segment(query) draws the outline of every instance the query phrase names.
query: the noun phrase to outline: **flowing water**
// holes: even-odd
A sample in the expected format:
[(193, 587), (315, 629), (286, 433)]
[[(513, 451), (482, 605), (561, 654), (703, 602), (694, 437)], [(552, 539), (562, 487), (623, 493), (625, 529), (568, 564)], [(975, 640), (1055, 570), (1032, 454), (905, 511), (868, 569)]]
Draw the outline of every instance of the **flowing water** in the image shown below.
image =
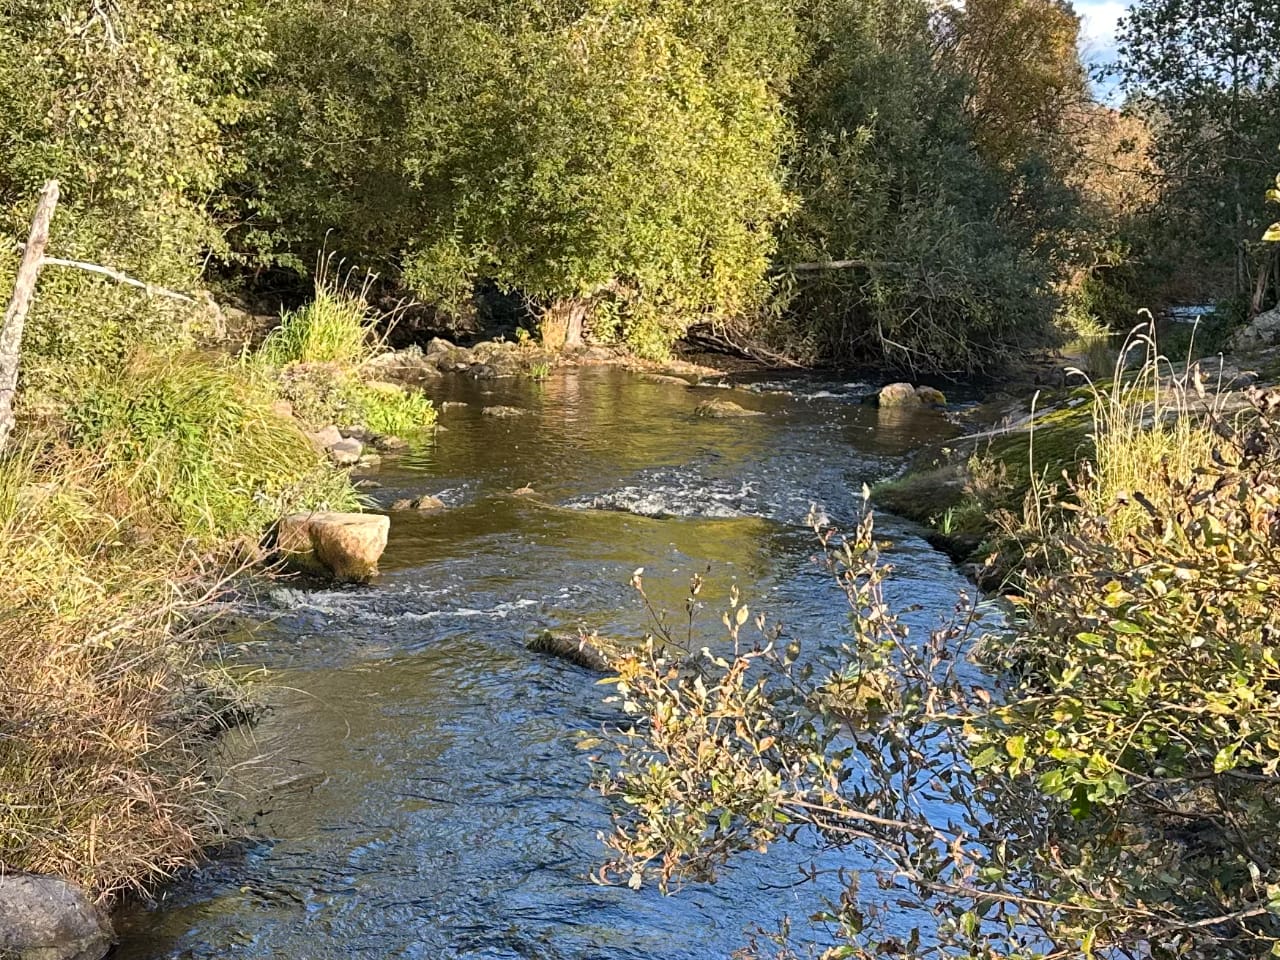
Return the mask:
[[(797, 845), (733, 864), (718, 885), (687, 888), (674, 896), (593, 885), (587, 876), (601, 857), (608, 810), (591, 790), (577, 735), (615, 717), (593, 675), (565, 662), (528, 653), (524, 643), (543, 628), (641, 638), (648, 620), (628, 581), (639, 566), (654, 604), (681, 616), (690, 574), (705, 575), (705, 638), (714, 637), (730, 586), (801, 638), (837, 637), (846, 618), (844, 598), (812, 561), (816, 544), (804, 521), (813, 503), (838, 522), (855, 514), (863, 485), (893, 474), (919, 445), (959, 432), (937, 412), (894, 413), (858, 403), (866, 385), (804, 381), (762, 383), (731, 391), (656, 383), (612, 368), (558, 371), (546, 383), (447, 381), (436, 393), (445, 429), (431, 445), (382, 466), (377, 502), (430, 493), (449, 504), (444, 514), (394, 514), (382, 575), (370, 588), (277, 587), (248, 610), (257, 625), (238, 636), (229, 655), (235, 669), (268, 668), (272, 709), (255, 728), (229, 735), (222, 745), (237, 813), (257, 840), (169, 886), (155, 904), (134, 906), (119, 915), (120, 958), (499, 958), (659, 960), (724, 958), (744, 941), (744, 929), (813, 909), (796, 870), (807, 863), (841, 867), (830, 854)], [(878, 530), (894, 542), (891, 599), (921, 606), (915, 621), (927, 628), (950, 609), (964, 581), (908, 524), (883, 517)], [(692, 408), (709, 397), (727, 398), (767, 415), (748, 419), (697, 419)], [(495, 403), (520, 407), (526, 415), (500, 420), (480, 412)]]

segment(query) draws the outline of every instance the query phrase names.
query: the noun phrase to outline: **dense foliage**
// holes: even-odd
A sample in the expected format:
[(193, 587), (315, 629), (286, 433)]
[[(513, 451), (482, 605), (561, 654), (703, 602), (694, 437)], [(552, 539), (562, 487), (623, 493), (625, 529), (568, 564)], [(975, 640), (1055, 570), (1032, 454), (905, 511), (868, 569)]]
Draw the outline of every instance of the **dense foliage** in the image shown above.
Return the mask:
[[(1279, 486), (1275, 417), (1280, 396), (1256, 392), (1254, 418), (1203, 428), (1213, 450), (1194, 471), (1158, 474), (1124, 501), (1093, 496), (1098, 473), (1082, 473), (1071, 526), (1050, 531), (1043, 546), (1053, 562), (1024, 583), (1025, 593), (1006, 628), (983, 623), (963, 601), (956, 619), (923, 640), (913, 637), (883, 597), (886, 573), (869, 517), (847, 535), (819, 529), (829, 567), (848, 596), (851, 628), (842, 643), (790, 636), (734, 601), (724, 620), (730, 635), (690, 657), (678, 639), (660, 630), (657, 643), (619, 662), (615, 682), (628, 720), (614, 734), (623, 761), (600, 770), (601, 788), (620, 802), (605, 877), (638, 886), (650, 875), (664, 884), (711, 878), (740, 854), (786, 840), (842, 849), (841, 862), (859, 865), (826, 900), (815, 890), (813, 919), (825, 922), (823, 957), (922, 956), (1240, 958), (1265, 956), (1280, 943), (1280, 851), (1274, 829), (1280, 749), (1280, 655), (1273, 595), (1280, 586), (1280, 561), (1273, 530)], [(763, 932), (746, 956), (797, 957), (785, 932)], [(888, 899), (857, 877), (874, 877)], [(992, 672), (976, 672), (971, 656)]]

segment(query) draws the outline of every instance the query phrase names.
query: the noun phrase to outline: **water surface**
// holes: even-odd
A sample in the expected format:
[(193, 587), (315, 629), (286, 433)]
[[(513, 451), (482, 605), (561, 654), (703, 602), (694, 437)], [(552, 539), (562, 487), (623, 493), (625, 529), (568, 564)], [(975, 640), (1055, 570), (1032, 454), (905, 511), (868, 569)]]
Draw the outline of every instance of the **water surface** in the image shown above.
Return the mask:
[[(845, 617), (843, 597), (811, 560), (816, 544), (804, 521), (813, 504), (839, 522), (857, 511), (863, 485), (893, 474), (920, 444), (959, 432), (938, 412), (886, 412), (859, 403), (865, 384), (804, 381), (761, 382), (749, 389), (683, 388), (607, 368), (559, 371), (547, 383), (447, 381), (438, 393), (444, 429), (433, 443), (383, 467), (374, 496), (383, 506), (400, 497), (435, 494), (450, 506), (442, 515), (394, 514), (382, 577), (371, 587), (334, 590), (280, 585), (249, 611), (258, 622), (229, 652), (236, 668), (268, 667), (273, 709), (256, 728), (228, 736), (222, 746), (235, 812), (258, 839), (238, 855), (207, 865), (168, 887), (155, 905), (132, 907), (119, 918), (120, 958), (537, 958), (541, 960), (707, 960), (729, 956), (748, 926), (811, 910), (810, 892), (795, 885), (801, 865), (842, 866), (832, 855), (800, 845), (737, 863), (716, 886), (689, 888), (672, 897), (593, 885), (587, 876), (603, 855), (597, 833), (609, 827), (605, 803), (591, 791), (577, 735), (614, 717), (593, 674), (525, 651), (525, 641), (543, 628), (640, 638), (648, 617), (628, 581), (639, 566), (654, 603), (680, 614), (691, 573), (706, 577), (703, 637), (712, 639), (731, 584), (749, 603), (809, 642), (838, 637)], [(894, 542), (892, 599), (922, 606), (912, 617), (925, 629), (948, 612), (965, 583), (907, 524), (884, 517), (879, 530)], [(693, 416), (695, 404), (712, 396), (766, 413), (751, 419), (709, 420)], [(523, 408), (522, 417), (497, 420), (481, 412), (495, 403)]]

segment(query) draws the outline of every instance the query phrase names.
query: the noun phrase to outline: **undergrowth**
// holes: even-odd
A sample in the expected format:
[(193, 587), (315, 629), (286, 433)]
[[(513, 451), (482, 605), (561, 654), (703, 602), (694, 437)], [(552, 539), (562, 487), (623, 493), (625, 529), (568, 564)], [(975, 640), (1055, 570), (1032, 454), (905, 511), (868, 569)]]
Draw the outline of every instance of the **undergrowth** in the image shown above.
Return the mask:
[(183, 528), (158, 522), (151, 498), (137, 498), (125, 473), (105, 463), (101, 451), (48, 442), (18, 450), (0, 462), (0, 562), (6, 571), (0, 617), (0, 841), (0, 860), (6, 868), (67, 877), (101, 898), (169, 876), (220, 835), (217, 792), (200, 755), (201, 740), (234, 706), (235, 690), (212, 697), (201, 657), (202, 602), (212, 596), (222, 575), (191, 548)]
[(201, 357), (157, 358), (140, 354), (119, 374), (91, 378), (65, 415), (72, 444), (96, 451), (103, 461), (104, 481), (117, 486), (205, 545), (240, 536), (254, 537), (283, 514), (302, 508), (350, 509), (358, 503), (345, 476), (331, 472), (296, 423), (273, 410), (273, 396), (240, 377), (233, 368)]

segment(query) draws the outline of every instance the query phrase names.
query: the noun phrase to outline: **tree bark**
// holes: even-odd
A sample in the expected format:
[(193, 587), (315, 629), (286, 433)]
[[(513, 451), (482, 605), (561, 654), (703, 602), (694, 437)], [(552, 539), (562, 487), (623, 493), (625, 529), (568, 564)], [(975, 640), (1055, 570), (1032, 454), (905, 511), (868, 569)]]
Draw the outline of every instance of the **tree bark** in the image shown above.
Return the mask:
[(1260, 264), (1251, 302), (1249, 314), (1251, 318), (1261, 312), (1265, 304), (1265, 299), (1274, 259), (1268, 252)]
[(13, 401), (17, 386), (23, 332), (26, 317), (32, 301), (49, 236), (50, 223), (59, 198), (59, 182), (51, 179), (45, 185), (41, 193), (15, 282), (12, 296), (4, 314), (3, 324), (0, 328), (0, 452), (2, 452), (14, 427)]

